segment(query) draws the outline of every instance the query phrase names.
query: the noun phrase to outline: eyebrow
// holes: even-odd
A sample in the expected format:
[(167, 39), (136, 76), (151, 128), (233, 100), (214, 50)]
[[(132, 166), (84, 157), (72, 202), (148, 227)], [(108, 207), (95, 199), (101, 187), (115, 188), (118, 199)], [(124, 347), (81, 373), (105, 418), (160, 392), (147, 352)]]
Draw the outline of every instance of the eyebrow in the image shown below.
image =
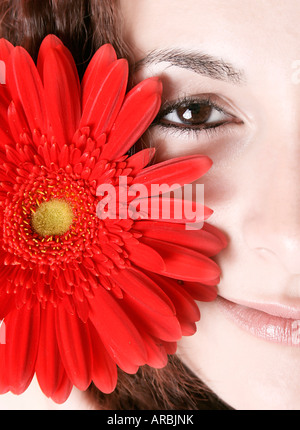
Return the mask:
[(235, 68), (231, 63), (226, 62), (221, 58), (216, 57), (200, 52), (195, 52), (193, 51), (187, 52), (180, 49), (168, 49), (164, 50), (155, 50), (150, 52), (143, 58), (134, 64), (133, 71), (136, 72), (143, 67), (163, 62), (167, 62), (174, 66), (190, 70), (199, 74), (215, 79), (240, 85), (245, 83), (245, 75), (243, 70)]

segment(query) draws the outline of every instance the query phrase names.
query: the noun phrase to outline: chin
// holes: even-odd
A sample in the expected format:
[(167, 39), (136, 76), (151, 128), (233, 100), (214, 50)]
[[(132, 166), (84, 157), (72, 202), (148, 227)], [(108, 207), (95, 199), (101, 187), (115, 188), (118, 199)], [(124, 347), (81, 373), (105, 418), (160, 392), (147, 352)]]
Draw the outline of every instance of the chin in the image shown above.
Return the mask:
[(211, 303), (203, 303), (199, 304), (201, 315), (201, 319), (198, 324), (198, 330), (194, 336), (184, 338), (179, 344), (178, 349), (179, 356), (185, 363), (218, 397), (231, 407), (237, 410), (285, 410), (300, 409), (300, 348), (266, 340), (256, 336), (236, 324), (219, 309), (218, 303), (215, 301)]

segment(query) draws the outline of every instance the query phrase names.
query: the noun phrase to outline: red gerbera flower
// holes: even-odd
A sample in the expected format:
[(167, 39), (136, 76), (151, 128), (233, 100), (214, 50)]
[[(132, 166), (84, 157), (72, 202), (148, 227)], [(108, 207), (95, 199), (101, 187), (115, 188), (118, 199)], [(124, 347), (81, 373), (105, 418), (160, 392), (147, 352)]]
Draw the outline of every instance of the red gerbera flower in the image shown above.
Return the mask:
[[(185, 184), (195, 180), (211, 167), (209, 158), (198, 156), (186, 157), (147, 167), (153, 156), (153, 149), (147, 149), (130, 157), (125, 155), (153, 120), (160, 106), (161, 84), (157, 78), (146, 79), (126, 94), (128, 67), (125, 59), (118, 59), (111, 45), (101, 47), (91, 61), (80, 84), (72, 55), (56, 36), (47, 36), (42, 43), (36, 65), (25, 50), (4, 40), (0, 41), (0, 59), (6, 63), (6, 85), (0, 86), (0, 254), (0, 314), (6, 333), (6, 343), (0, 346), (0, 392), (22, 393), (29, 385), (35, 372), (43, 393), (57, 402), (65, 402), (73, 385), (84, 391), (92, 381), (101, 390), (108, 393), (114, 390), (117, 380), (117, 366), (129, 373), (134, 373), (143, 364), (161, 368), (167, 361), (167, 354), (175, 352), (177, 339), (195, 332), (195, 323), (201, 316), (194, 300), (213, 300), (216, 294), (215, 286), (219, 279), (219, 268), (209, 257), (219, 252), (226, 244), (224, 236), (206, 223), (201, 230), (187, 231), (183, 220), (102, 219), (97, 216), (96, 209), (101, 197), (96, 195), (98, 186), (106, 182), (118, 188), (118, 177), (127, 177), (128, 184), (142, 183), (149, 187), (152, 183)], [(206, 209), (206, 217), (212, 212)]]

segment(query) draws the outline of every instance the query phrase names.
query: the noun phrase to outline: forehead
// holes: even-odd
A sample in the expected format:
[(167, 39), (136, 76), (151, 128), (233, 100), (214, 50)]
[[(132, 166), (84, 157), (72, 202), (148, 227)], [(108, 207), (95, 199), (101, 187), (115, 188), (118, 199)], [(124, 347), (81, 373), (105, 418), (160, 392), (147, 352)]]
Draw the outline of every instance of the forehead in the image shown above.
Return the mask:
[(300, 0), (171, 0), (121, 0), (121, 7), (124, 17), (125, 34), (128, 40), (135, 48), (135, 54), (138, 59), (142, 58), (143, 54), (152, 50), (176, 46), (184, 49), (209, 51), (210, 54), (229, 59), (235, 58), (237, 66), (243, 68), (245, 64), (255, 57), (255, 62), (276, 61), (286, 59), (289, 63), (300, 58), (300, 28), (299, 24), (300, 10)]

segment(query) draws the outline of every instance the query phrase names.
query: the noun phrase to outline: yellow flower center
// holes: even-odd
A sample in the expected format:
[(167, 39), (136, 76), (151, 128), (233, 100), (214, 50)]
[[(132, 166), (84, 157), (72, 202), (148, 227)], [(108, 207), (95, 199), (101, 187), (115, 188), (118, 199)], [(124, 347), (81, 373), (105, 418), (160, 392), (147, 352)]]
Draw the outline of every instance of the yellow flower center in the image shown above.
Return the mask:
[(36, 233), (42, 236), (64, 235), (69, 229), (72, 223), (74, 215), (72, 210), (68, 203), (64, 200), (54, 199), (47, 202), (43, 202), (38, 208), (36, 212), (32, 216), (32, 226)]

